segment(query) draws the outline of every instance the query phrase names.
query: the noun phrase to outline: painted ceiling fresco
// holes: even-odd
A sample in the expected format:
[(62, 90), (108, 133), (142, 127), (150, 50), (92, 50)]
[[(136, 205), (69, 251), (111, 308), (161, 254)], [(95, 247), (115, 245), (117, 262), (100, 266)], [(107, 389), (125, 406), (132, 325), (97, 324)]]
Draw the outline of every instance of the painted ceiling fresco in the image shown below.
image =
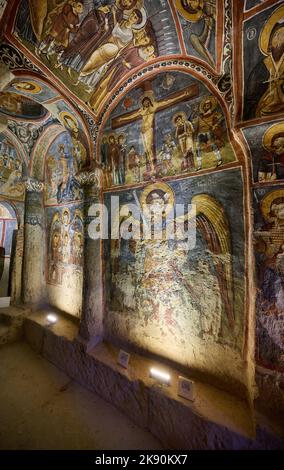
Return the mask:
[(49, 86), (48, 86), (42, 81), (23, 75), (21, 77), (12, 81), (12, 83), (7, 86), (6, 89), (7, 92), (12, 92), (15, 94), (23, 95), (40, 103), (44, 103), (53, 99), (58, 96), (58, 93)]
[[(106, 326), (111, 336), (117, 336), (124, 341), (133, 341), (142, 348), (152, 350), (158, 349), (163, 356), (170, 356), (180, 363), (186, 362), (190, 356), (189, 350), (195, 345), (199, 345), (195, 350), (196, 355), (202, 355), (202, 348), (211, 343), (226, 344), (237, 349), (241, 347), (243, 336), (243, 303), (244, 283), (243, 242), (244, 230), (242, 219), (242, 182), (239, 169), (211, 175), (209, 181), (207, 176), (198, 176), (168, 183), (153, 183), (142, 189), (123, 191), (119, 193), (122, 214), (128, 214), (128, 206), (138, 200), (142, 208), (147, 204), (153, 215), (146, 220), (151, 225), (155, 216), (155, 205), (160, 204), (169, 212), (169, 205), (176, 203), (187, 205), (194, 202), (197, 209), (197, 239), (194, 248), (187, 249), (185, 241), (161, 239), (140, 240), (122, 236), (128, 226), (123, 215), (119, 218), (121, 238), (107, 242), (105, 246), (107, 311)], [(111, 202), (109, 193), (104, 197), (109, 208)], [(165, 225), (160, 221), (159, 230), (165, 230)], [(182, 222), (176, 218), (175, 224)]]
[[(174, 1), (160, 0), (108, 0), (103, 2), (99, 0), (86, 0), (79, 2), (52, 0), (21, 0), (11, 32), (20, 46), (30, 51), (33, 57), (51, 70), (70, 90), (96, 113), (105, 99), (109, 96), (114, 86), (131, 73), (146, 64), (154, 62), (157, 58), (185, 54), (198, 58), (214, 68), (220, 67), (221, 42), (223, 26), (223, 9), (222, 2), (214, 0), (204, 2), (203, 0), (178, 0)], [(217, 29), (220, 33), (217, 39)], [(219, 13), (216, 9), (219, 4)]]
[[(106, 282), (109, 288), (107, 329), (147, 349), (159, 338), (158, 350), (165, 352), (170, 343), (178, 361), (183, 362), (185, 343), (189, 349), (188, 332), (199, 346), (207, 341), (241, 350), (244, 338), (245, 271), (249, 269), (243, 227), (250, 233), (249, 216), (242, 205), (253, 187), (258, 297), (256, 306), (257, 324), (257, 361), (263, 365), (280, 370), (283, 365), (283, 344), (280, 323), (284, 311), (282, 265), (284, 238), (282, 221), (284, 162), (284, 93), (283, 89), (284, 55), (283, 2), (279, 0), (248, 0), (241, 2), (232, 21), (232, 1), (210, 0), (16, 0), (9, 9), (12, 13), (4, 31), (1, 60), (14, 75), (0, 90), (0, 115), (7, 117), (6, 132), (0, 134), (0, 164), (1, 194), (23, 201), (24, 189), (21, 177), (29, 173), (45, 183), (44, 201), (48, 227), (48, 264), (47, 280), (51, 295), (68, 290), (72, 304), (77, 304), (69, 286), (74, 282), (78, 293), (82, 287), (82, 212), (83, 190), (78, 186), (76, 176), (93, 165), (101, 169), (106, 202), (117, 189), (125, 204), (142, 197), (153, 184), (155, 198), (163, 205), (168, 193), (176, 201), (189, 204), (195, 197), (221, 218), (225, 252), (216, 243), (217, 222), (200, 213), (196, 251), (185, 254), (177, 244), (169, 247), (164, 242), (139, 244), (119, 240), (106, 247)], [(158, 333), (151, 339), (149, 328)], [(159, 267), (167, 274), (161, 279)], [(131, 322), (133, 335), (128, 337)]]
[(109, 187), (126, 184), (135, 184), (150, 180), (154, 177), (170, 177), (199, 171), (203, 169), (218, 168), (236, 160), (234, 152), (229, 142), (224, 114), (218, 104), (217, 100), (202, 83), (188, 75), (177, 72), (168, 72), (159, 74), (153, 80), (148, 80), (127, 94), (114, 110), (105, 126), (100, 146), (102, 163), (104, 172), (104, 187)]
[(243, 116), (244, 120), (256, 118), (270, 117), (271, 119), (275, 114), (283, 115), (284, 109), (284, 95), (283, 84), (284, 62), (284, 28), (283, 24), (284, 12), (284, 5), (277, 4), (272, 7), (260, 12), (244, 23), (244, 102)]
[(27, 120), (32, 120), (34, 121), (43, 119), (47, 115), (48, 111), (42, 106), (38, 103), (24, 96), (14, 93), (9, 92), (0, 93), (0, 112), (7, 115), (17, 118)]
[[(32, 108), (27, 109), (26, 114), (20, 113), (7, 112), (7, 127), (15, 136), (24, 148), (29, 161), (29, 166), (34, 168), (40, 180), (44, 178), (44, 159), (41, 155), (45, 155), (53, 139), (54, 128), (56, 128), (55, 137), (60, 134), (65, 132), (73, 146), (81, 156), (80, 168), (89, 166), (91, 161), (90, 143), (86, 126), (78, 114), (58, 93), (52, 86), (46, 84), (44, 81), (24, 75), (20, 75), (22, 77), (13, 79), (11, 83), (7, 85), (3, 94), (3, 98), (12, 95), (16, 103), (32, 105)], [(38, 116), (32, 115), (34, 109), (38, 110), (42, 113), (42, 118), (38, 120)], [(0, 107), (0, 112), (4, 114), (4, 110)], [(19, 108), (23, 112), (23, 107)]]
[(185, 47), (188, 54), (201, 58), (207, 62), (211, 66), (215, 68), (216, 64), (217, 42), (216, 32), (217, 10), (216, 0), (200, 2), (196, 1), (177, 0), (176, 4), (182, 28)]

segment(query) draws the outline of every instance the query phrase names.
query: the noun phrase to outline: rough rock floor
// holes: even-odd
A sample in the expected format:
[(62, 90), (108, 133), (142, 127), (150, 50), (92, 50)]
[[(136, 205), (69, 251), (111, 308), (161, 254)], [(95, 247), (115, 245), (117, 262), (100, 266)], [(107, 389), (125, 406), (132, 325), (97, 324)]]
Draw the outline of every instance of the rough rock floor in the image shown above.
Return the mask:
[(99, 397), (83, 388), (40, 356), (33, 352), (27, 344), (22, 342), (0, 346), (0, 449), (91, 449), (95, 450), (154, 449), (162, 449), (160, 443), (149, 433), (139, 428), (111, 405), (107, 403)]

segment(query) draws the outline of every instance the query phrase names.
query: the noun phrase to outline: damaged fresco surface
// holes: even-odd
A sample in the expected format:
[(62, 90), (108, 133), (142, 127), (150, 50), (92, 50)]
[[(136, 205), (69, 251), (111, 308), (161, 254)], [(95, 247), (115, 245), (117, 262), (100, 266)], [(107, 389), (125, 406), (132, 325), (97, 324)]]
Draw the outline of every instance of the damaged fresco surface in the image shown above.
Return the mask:
[(74, 315), (80, 317), (82, 304), (83, 266), (83, 248), (84, 244), (83, 223), (83, 217), (81, 205), (75, 205), (70, 206), (46, 209), (46, 216), (48, 232), (47, 249), (47, 280), (49, 297), (52, 304), (61, 309), (64, 304), (64, 309)]
[(25, 194), (25, 188), (22, 179), (23, 163), (18, 151), (13, 144), (7, 135), (1, 133), (0, 136), (0, 194), (14, 200), (18, 200), (23, 201)]
[(22, 0), (19, 7), (14, 33), (29, 49), (45, 63), (85, 102), (96, 112), (101, 101), (111, 90), (114, 84), (135, 68), (148, 62), (155, 57), (180, 53), (180, 49), (172, 13), (166, 0), (158, 0), (154, 2), (147, 0), (118, 0), (101, 3), (100, 1), (69, 2), (40, 0)]
[(257, 328), (256, 349), (257, 359), (259, 363), (270, 368), (284, 371), (284, 330), (283, 326), (284, 296), (283, 278), (284, 272), (284, 188), (278, 186), (274, 188), (258, 189), (254, 190), (255, 216), (255, 232), (254, 230), (256, 260), (258, 281), (258, 290), (256, 310)]
[[(195, 203), (197, 208), (197, 234), (196, 245), (192, 250), (186, 251), (183, 241), (163, 240), (126, 240), (122, 238), (105, 243), (106, 285), (105, 289), (107, 313), (105, 324), (109, 335), (172, 359), (179, 363), (196, 365), (202, 362), (203, 349), (209, 344), (214, 348), (214, 344), (229, 348), (240, 350), (243, 339), (244, 263), (244, 236), (242, 198), (242, 180), (239, 170), (233, 170), (222, 173), (168, 183), (154, 183), (142, 189), (125, 192), (113, 193), (120, 196), (121, 217), (120, 226), (122, 231), (128, 204), (139, 200), (142, 208), (145, 203), (152, 205), (158, 203), (163, 206), (166, 202), (186, 204)], [(110, 195), (105, 195), (106, 204), (110, 205)], [(191, 359), (193, 348), (195, 359)]]

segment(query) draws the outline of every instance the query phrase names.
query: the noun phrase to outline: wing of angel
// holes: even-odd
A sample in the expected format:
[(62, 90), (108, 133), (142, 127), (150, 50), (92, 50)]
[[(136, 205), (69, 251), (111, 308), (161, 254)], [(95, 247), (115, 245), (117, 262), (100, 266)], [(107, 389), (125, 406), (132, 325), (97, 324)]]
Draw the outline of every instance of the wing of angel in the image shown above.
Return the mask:
[[(234, 325), (234, 317), (233, 272), (232, 263), (231, 240), (228, 221), (223, 208), (220, 203), (210, 196), (206, 194), (201, 194), (193, 197), (191, 203), (196, 209), (196, 228), (201, 232), (203, 237), (207, 244), (209, 249), (212, 254), (224, 307), (226, 314), (231, 325)], [(194, 212), (188, 216), (194, 218)]]

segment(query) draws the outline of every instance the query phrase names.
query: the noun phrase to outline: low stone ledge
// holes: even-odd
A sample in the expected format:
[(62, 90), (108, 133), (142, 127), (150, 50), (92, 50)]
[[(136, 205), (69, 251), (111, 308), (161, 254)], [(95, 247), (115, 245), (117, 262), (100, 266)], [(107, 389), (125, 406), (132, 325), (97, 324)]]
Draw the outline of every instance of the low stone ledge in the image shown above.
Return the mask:
[(109, 344), (100, 344), (91, 351), (87, 352), (85, 346), (77, 338), (77, 327), (63, 318), (55, 326), (46, 327), (42, 313), (25, 319), (24, 331), (27, 342), (39, 353), (82, 385), (101, 396), (131, 418), (135, 423), (148, 430), (159, 439), (165, 448), (174, 449), (274, 449), (284, 448), (280, 440), (266, 432), (259, 425), (256, 429), (248, 405), (237, 398), (204, 383), (195, 382), (196, 392), (196, 401), (190, 402), (179, 397), (176, 392), (178, 372), (167, 367), (172, 378), (171, 388), (158, 386), (149, 377), (149, 367), (159, 364), (132, 353), (129, 369), (125, 370), (116, 363), (118, 350)]

